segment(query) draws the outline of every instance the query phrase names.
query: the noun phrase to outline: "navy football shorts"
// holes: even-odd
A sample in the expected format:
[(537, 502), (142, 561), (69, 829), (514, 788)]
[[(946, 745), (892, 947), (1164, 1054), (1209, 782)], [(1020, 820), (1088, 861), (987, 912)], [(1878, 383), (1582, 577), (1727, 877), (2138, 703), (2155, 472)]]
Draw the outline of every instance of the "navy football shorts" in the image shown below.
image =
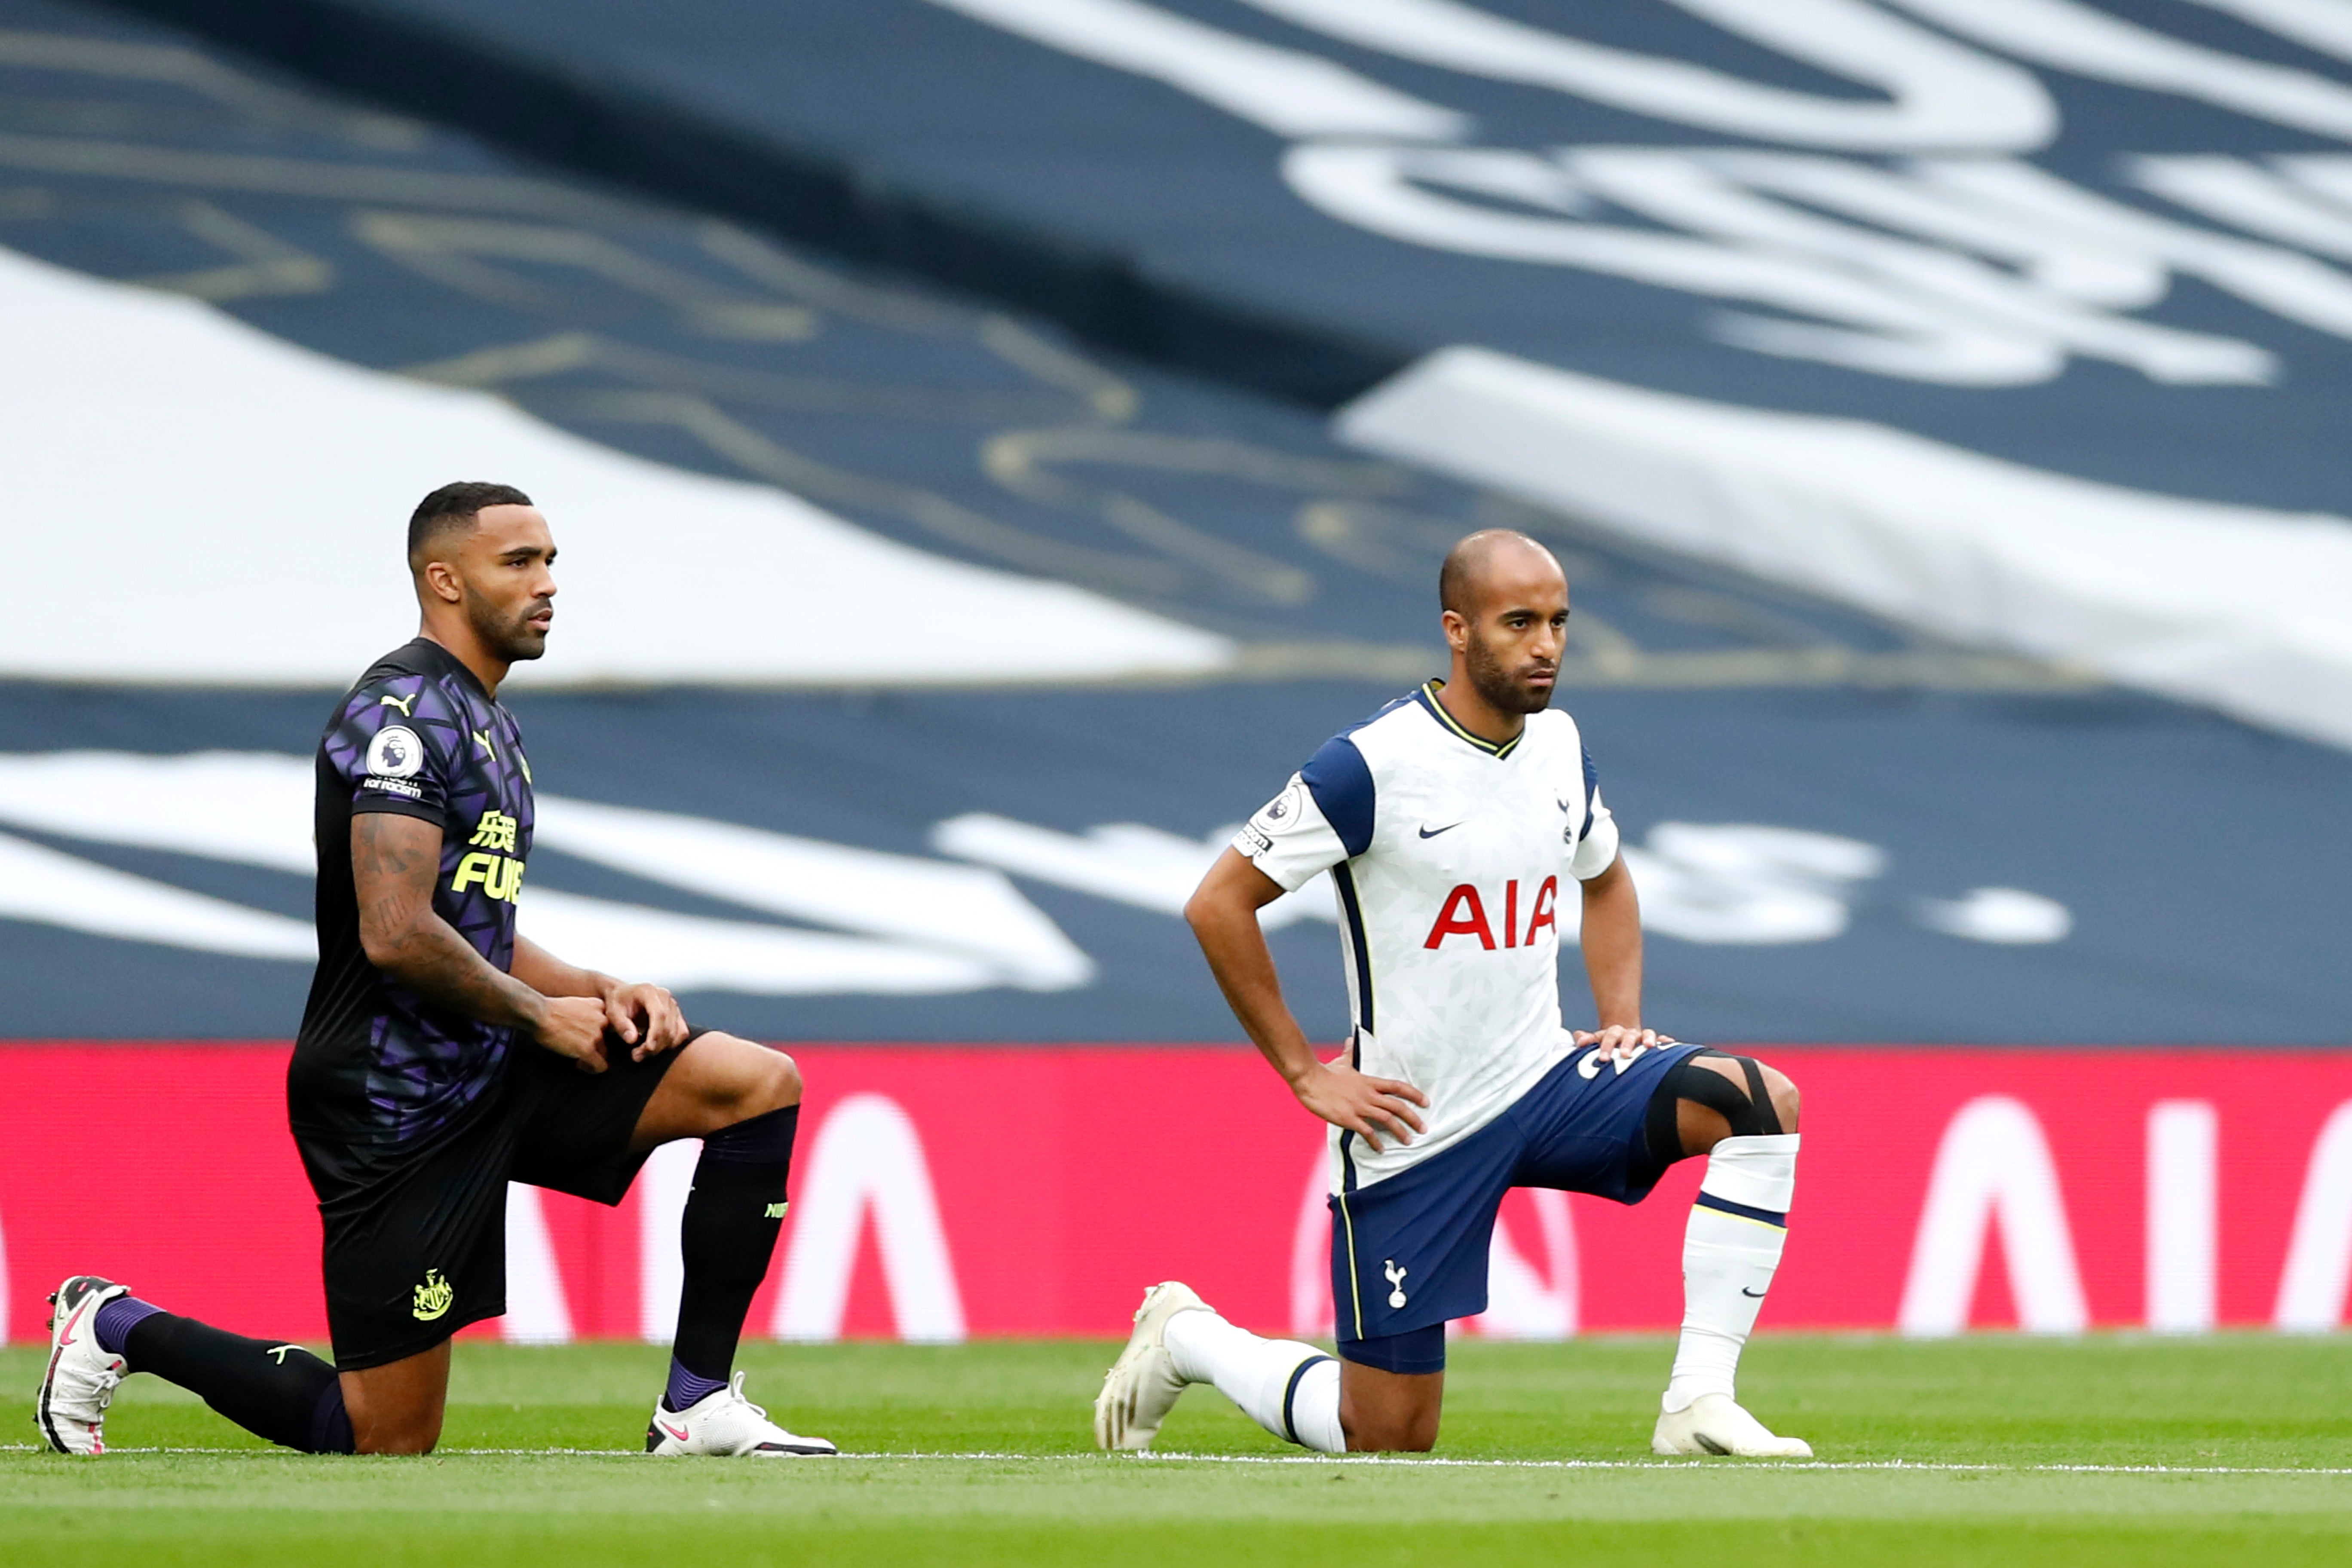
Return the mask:
[(1444, 1323), (1486, 1310), (1490, 1241), (1500, 1203), (1510, 1187), (1538, 1187), (1589, 1194), (1628, 1205), (1642, 1201), (1664, 1172), (1646, 1148), (1646, 1108), (1668, 1068), (1704, 1047), (1680, 1044), (1646, 1051), (1625, 1065), (1601, 1059), (1590, 1078), (1580, 1068), (1599, 1054), (1591, 1047), (1572, 1053), (1493, 1121), (1454, 1146), (1371, 1186), (1357, 1187), (1349, 1153), (1354, 1134), (1341, 1136), (1343, 1190), (1329, 1200), (1333, 1224), (1332, 1278), (1340, 1357), (1389, 1371), (1415, 1373), (1443, 1370)]

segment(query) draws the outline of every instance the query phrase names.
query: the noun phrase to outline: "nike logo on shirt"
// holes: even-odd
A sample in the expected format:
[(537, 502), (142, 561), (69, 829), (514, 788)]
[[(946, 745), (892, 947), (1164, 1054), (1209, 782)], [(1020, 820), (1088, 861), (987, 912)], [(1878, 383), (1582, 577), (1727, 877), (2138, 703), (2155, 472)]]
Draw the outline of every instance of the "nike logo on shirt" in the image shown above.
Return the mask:
[(1419, 829), (1419, 837), (1424, 840), (1452, 830), (1454, 827), (1458, 826), (1462, 824), (1458, 821), (1434, 829), (1424, 826)]
[(1766, 1292), (1759, 1290), (1754, 1290), (1742, 1287), (1741, 1293), (1745, 1296), (1760, 1300), (1765, 1296)]

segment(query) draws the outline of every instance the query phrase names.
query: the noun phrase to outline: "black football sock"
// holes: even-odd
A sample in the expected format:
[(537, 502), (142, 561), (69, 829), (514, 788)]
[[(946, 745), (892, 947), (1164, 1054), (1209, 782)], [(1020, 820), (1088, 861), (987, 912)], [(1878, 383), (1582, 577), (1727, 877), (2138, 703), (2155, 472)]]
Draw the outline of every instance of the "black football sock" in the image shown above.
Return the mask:
[(674, 1350), (674, 1372), (681, 1370), (693, 1380), (688, 1389), (727, 1380), (751, 1302), (766, 1274), (784, 1215), (788, 1174), (800, 1108), (795, 1104), (750, 1119), (706, 1138), (680, 1226), (683, 1280)]
[(237, 1336), (190, 1318), (156, 1310), (137, 1321), (127, 1332), (122, 1352), (131, 1371), (151, 1373), (200, 1394), (211, 1408), (234, 1423), (277, 1444), (310, 1453), (353, 1453), (352, 1433), (335, 1368), (299, 1345)]

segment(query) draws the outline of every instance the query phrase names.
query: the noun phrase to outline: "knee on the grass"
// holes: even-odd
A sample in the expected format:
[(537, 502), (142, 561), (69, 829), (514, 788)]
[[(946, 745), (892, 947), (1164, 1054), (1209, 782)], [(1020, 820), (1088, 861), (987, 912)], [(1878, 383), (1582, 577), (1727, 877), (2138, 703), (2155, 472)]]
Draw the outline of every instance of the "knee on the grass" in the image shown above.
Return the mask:
[(1433, 1449), (1440, 1426), (1436, 1411), (1402, 1421), (1369, 1424), (1360, 1430), (1358, 1426), (1342, 1421), (1349, 1452), (1391, 1452), (1426, 1453)]
[(1435, 1446), (1442, 1413), (1441, 1377), (1437, 1376), (1370, 1376), (1357, 1363), (1344, 1363), (1340, 1394), (1340, 1426), (1350, 1452), (1428, 1452)]
[(418, 1456), (430, 1454), (437, 1445), (443, 1424), (440, 1415), (388, 1420), (353, 1421), (354, 1451), (362, 1455), (387, 1456)]

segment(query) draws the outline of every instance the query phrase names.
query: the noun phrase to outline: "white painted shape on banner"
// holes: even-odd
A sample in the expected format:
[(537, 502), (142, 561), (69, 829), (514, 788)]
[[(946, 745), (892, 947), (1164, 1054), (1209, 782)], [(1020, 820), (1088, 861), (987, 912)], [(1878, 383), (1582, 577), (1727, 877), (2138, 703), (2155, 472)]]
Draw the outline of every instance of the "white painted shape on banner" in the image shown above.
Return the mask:
[[(1521, 210), (1538, 202), (1573, 215), (1597, 203), (1573, 174), (1548, 156), (1513, 150), (1418, 148), (1332, 142), (1295, 145), (1284, 157), (1282, 174), (1299, 196), (1329, 216), (1401, 242), (1494, 259), (1575, 268), (1709, 298), (1766, 307), (1786, 318), (1770, 352), (1790, 352), (1793, 329), (1811, 333), (1805, 356), (1891, 376), (1951, 385), (1990, 386), (2033, 384), (2059, 374), (2066, 361), (2060, 346), (1822, 258), (1650, 227), (1607, 224)], [(1750, 324), (1739, 346), (1764, 347)], [(1519, 206), (1496, 205), (1472, 196), (1512, 198)]]
[(861, 1232), (870, 1211), (898, 1336), (909, 1342), (959, 1342), (967, 1333), (960, 1292), (919, 1132), (898, 1103), (877, 1093), (848, 1096), (827, 1115), (818, 1131), (791, 1212), (791, 1237), (772, 1331), (782, 1341), (830, 1342), (840, 1338)]
[[(2043, 230), (2050, 244), (2139, 258), (2202, 281), (2284, 319), (2342, 338), (2352, 338), (2352, 276), (2300, 251), (2181, 223), (2090, 191), (2020, 160), (1925, 160), (1913, 167), (1922, 184), (1952, 199), (1977, 204), (2003, 225)], [(2197, 380), (2192, 365), (2173, 378)], [(2194, 339), (2226, 345), (2236, 340)], [(2168, 379), (2157, 369), (2148, 370), (2154, 379)]]
[(1247, 0), (1258, 8), (1363, 47), (1454, 70), (1559, 90), (1622, 110), (1716, 132), (1790, 143), (1874, 151), (1950, 149), (2022, 151), (2043, 145), (2058, 129), (2058, 110), (2032, 73), (1857, 0), (1674, 0), (1684, 8), (1806, 65), (1885, 92), (1887, 101), (1811, 93), (1736, 77), (1685, 61), (1609, 47), (1452, 0)]
[(2026, 468), (1867, 422), (1765, 411), (1630, 387), (1477, 349), (1454, 348), (1431, 355), (1341, 411), (1334, 426), (1348, 443), (1556, 506), (1636, 541), (1707, 559), (1970, 642), (2000, 645), (2340, 746), (2352, 738), (2352, 526), (2335, 515), (2289, 513), (2160, 496)]
[(2321, 1129), (2311, 1151), (2272, 1320), (2278, 1329), (2310, 1332), (2331, 1331), (2344, 1322), (2347, 1286), (2352, 1286), (2352, 1100), (2336, 1107)]
[[(2116, 312), (2159, 301), (2173, 270), (2200, 278), (2297, 322), (2352, 336), (2352, 279), (2304, 254), (2138, 213), (2009, 160), (1929, 160), (1892, 171), (1838, 158), (1669, 148), (1563, 148), (1549, 155), (1514, 150), (1328, 143), (1292, 148), (1283, 170), (1298, 195), (1334, 216), (1404, 242), (1486, 258), (1577, 268), (1773, 311), (1717, 313), (1707, 330), (1735, 346), (1906, 379), (1957, 385), (2021, 385), (2053, 379), (2075, 357), (2112, 361), (2164, 384), (2261, 384), (2277, 378), (2277, 357), (2243, 339), (2181, 330)], [(1652, 220), (1645, 226), (1592, 221), (1603, 202)]]
[(1677, 939), (1712, 944), (1777, 944), (1825, 941), (1843, 933), (1849, 922), (1848, 892), (1853, 886), (1882, 874), (1884, 851), (1867, 843), (1828, 834), (1750, 824), (1704, 825), (1671, 822), (1656, 826), (1641, 847), (1627, 846), (1621, 851), (1641, 893), (1643, 928)]
[[(536, 842), (738, 904), (874, 933), (852, 936), (698, 916), (533, 887), (521, 899), (521, 921), (536, 941), (590, 966), (615, 968), (676, 988), (727, 989), (752, 994), (937, 994), (1012, 984), (1032, 989), (1063, 989), (1091, 978), (1091, 961), (997, 871), (793, 837), (736, 824), (541, 795)], [(278, 753), (213, 752), (170, 756), (83, 751), (0, 755), (0, 821), (63, 836), (222, 859), (311, 877), (312, 763)], [(8, 837), (0, 843), (0, 864), (16, 864), (20, 874), (0, 888), (0, 913), (120, 938), (312, 963), (316, 943), (303, 922), (190, 892)]]
[[(19, 581), (65, 583), (85, 577), (92, 538), (137, 564), (107, 585), (108, 636), (89, 636), (88, 598), (68, 593), (25, 595), (0, 624), (0, 674), (47, 679), (341, 687), (415, 629), (418, 616), (400, 552), (404, 521), (418, 498), (454, 475), (488, 475), (522, 485), (545, 509), (562, 552), (555, 637), (546, 660), (516, 668), (519, 688), (620, 681), (917, 683), (1091, 678), (1220, 668), (1233, 651), (1227, 640), (1073, 587), (952, 562), (882, 538), (774, 488), (712, 478), (635, 458), (548, 426), (490, 395), (408, 381), (290, 346), (198, 301), (85, 276), (0, 249), (0, 332), (10, 373), (0, 385), (0, 461), (13, 516), (74, 520), (71, 525), (12, 529), (10, 563)], [(924, 639), (866, 636), (866, 588), (883, 584), (929, 610)], [(220, 547), (228, 538), (273, 542), (258, 552)], [(331, 521), (314, 498), (335, 497)]]
[(2044, 944), (2062, 941), (2071, 933), (2074, 917), (2065, 905), (2043, 896), (2014, 888), (1981, 887), (1954, 900), (1922, 900), (1916, 908), (1916, 919), (1930, 930), (1962, 939), (2000, 945)]
[(167, 756), (89, 749), (37, 753), (0, 753), (0, 820), (45, 833), (253, 865), (309, 877), (316, 870), (311, 832), (315, 769), (310, 761), (287, 754), (216, 751)]
[(2081, 1333), (2090, 1319), (2058, 1177), (2041, 1124), (2031, 1109), (2012, 1098), (1990, 1094), (1969, 1101), (1957, 1112), (1941, 1138), (1919, 1223), (1898, 1315), (1898, 1329), (1906, 1335), (1934, 1338), (1964, 1331), (1990, 1232), (1997, 1225), (2021, 1328), (2032, 1333)]
[(1468, 1325), (1484, 1338), (1553, 1342), (1575, 1336), (1580, 1321), (1580, 1261), (1567, 1194), (1550, 1189), (1532, 1189), (1528, 1194), (1537, 1220), (1538, 1250), (1522, 1250), (1505, 1216), (1498, 1215), (1490, 1240), (1488, 1308)]
[(2265, 62), (2191, 43), (2129, 21), (2079, 0), (1889, 0), (1946, 28), (2030, 62), (2106, 81), (2206, 102), (2258, 119), (2324, 135), (2352, 139), (2352, 89), (2315, 72)]
[(2352, 259), (2352, 209), (2336, 204), (2282, 169), (2225, 155), (2137, 155), (2124, 160), (2124, 172), (2134, 184), (2184, 207), (2263, 237), (2341, 259)]
[(810, 920), (962, 955), (1000, 983), (1036, 991), (1064, 991), (1093, 978), (1093, 962), (997, 870), (847, 847), (700, 817), (544, 795), (538, 800), (535, 842), (655, 880), (791, 918)]
[[(578, 963), (641, 976), (673, 988), (729, 990), (749, 994), (942, 994), (1007, 985), (1041, 991), (1072, 988), (1093, 978), (1093, 962), (1003, 875), (1010, 872), (1176, 917), (1230, 835), (1223, 828), (1198, 841), (1144, 825), (1114, 823), (1075, 836), (983, 813), (950, 819), (934, 829), (934, 847), (981, 865), (954, 864), (817, 841), (711, 819), (541, 795), (534, 843), (748, 908), (869, 933), (856, 936), (682, 913), (531, 885), (520, 899), (520, 923), (532, 939)], [(218, 752), (164, 756), (90, 751), (0, 754), (0, 820), (43, 832), (311, 874), (311, 764), (286, 754)], [(1624, 853), (1643, 889), (1644, 926), (1663, 935), (1700, 943), (1757, 944), (1825, 941), (1845, 931), (1853, 891), (1883, 870), (1884, 852), (1856, 839), (1767, 825), (1664, 823)], [(208, 951), (312, 963), (315, 945), (308, 925), (0, 836), (0, 865), (19, 864), (23, 874), (0, 889), (0, 915)], [(1923, 906), (1923, 922), (1954, 935), (1987, 942), (2058, 941), (2072, 924), (2064, 906), (2019, 889), (1979, 889), (1961, 900)], [(1267, 929), (1337, 916), (1328, 877), (1318, 877), (1260, 911)], [(1578, 934), (1581, 902), (1571, 898), (1558, 910), (1563, 941)]]
[(120, 940), (157, 943), (239, 957), (310, 963), (317, 961), (316, 933), (310, 923), (202, 894), (65, 854), (10, 835), (0, 834), (0, 918), (34, 921)]
[(688, 1138), (658, 1145), (652, 1152), (634, 1185), (638, 1219), (640, 1268), (639, 1331), (644, 1343), (670, 1344), (674, 1340), (683, 1286), (681, 1226), (701, 1148), (701, 1140)]
[(2352, 6), (2344, 0), (2186, 0), (2190, 3), (2230, 15), (2314, 49), (2352, 60)]
[[(1895, 298), (1916, 297), (1949, 322), (1952, 332), (1998, 335), (2048, 354), (2113, 361), (2163, 384), (2259, 384), (2277, 379), (2279, 363), (2268, 351), (2241, 339), (2187, 331), (2121, 314), (2164, 299), (2172, 271), (2204, 279), (2282, 315), (2340, 333), (2352, 324), (2352, 279), (2304, 255), (2143, 214), (2012, 160), (1942, 158), (1886, 171), (1843, 158), (1591, 147), (1562, 151), (1561, 163), (1597, 194), (1635, 213), (1729, 246), (1776, 254), (1868, 279)], [(1734, 342), (1778, 319), (1735, 317)], [(2021, 270), (1992, 264), (2022, 260)]]
[(2218, 1116), (2209, 1101), (2165, 1100), (2151, 1106), (2147, 1119), (2146, 1278), (2146, 1322), (2158, 1332), (2189, 1333), (2209, 1331), (2217, 1322)]
[(672, 989), (712, 989), (760, 995), (858, 994), (944, 994), (984, 989), (1007, 983), (1001, 970), (969, 956), (910, 943), (884, 942), (687, 914), (538, 888), (525, 889), (519, 899), (518, 923), (523, 934), (570, 962), (646, 979)]
[(569, 1343), (573, 1337), (572, 1320), (556, 1257), (546, 1226), (540, 1189), (524, 1184), (509, 1183), (504, 1224), (507, 1267), (507, 1311), (501, 1325), (502, 1339), (510, 1343), (553, 1344)]
[[(1011, 873), (1161, 913), (1179, 916), (1210, 867), (1229, 845), (1240, 825), (1217, 829), (1200, 841), (1145, 825), (1120, 823), (1095, 826), (1081, 837), (986, 813), (971, 813), (938, 823), (930, 837), (934, 849)], [(1276, 930), (1306, 918), (1337, 921), (1336, 896), (1326, 873), (1264, 906), (1258, 912), (1262, 927)]]
[[(1833, 835), (1762, 824), (1659, 824), (1643, 843), (1622, 851), (1642, 891), (1643, 926), (1662, 935), (1705, 944), (1778, 944), (1831, 940), (1848, 930), (1851, 900), (1862, 884), (1883, 874), (1885, 855), (1874, 845)], [(933, 847), (1022, 876), (1179, 917), (1200, 879), (1232, 837), (1223, 828), (1198, 841), (1139, 824), (1108, 825), (1075, 836), (981, 812), (943, 821), (932, 832)], [(2006, 943), (2055, 942), (2069, 934), (2073, 917), (2063, 904), (2021, 889), (1975, 889), (1959, 900), (1927, 900), (1919, 907), (1922, 924), (1966, 940)], [(1337, 920), (1336, 902), (1323, 876), (1261, 910), (1261, 923), (1272, 930), (1306, 919)], [(1559, 909), (1561, 939), (1573, 940), (1580, 931), (1580, 900), (1570, 899)]]
[(1472, 123), (1467, 115), (1419, 100), (1310, 52), (1285, 48), (1214, 27), (1138, 0), (932, 0), (933, 4), (1071, 55), (1164, 83), (1283, 136), (1334, 135), (1450, 139), (1466, 134)]

